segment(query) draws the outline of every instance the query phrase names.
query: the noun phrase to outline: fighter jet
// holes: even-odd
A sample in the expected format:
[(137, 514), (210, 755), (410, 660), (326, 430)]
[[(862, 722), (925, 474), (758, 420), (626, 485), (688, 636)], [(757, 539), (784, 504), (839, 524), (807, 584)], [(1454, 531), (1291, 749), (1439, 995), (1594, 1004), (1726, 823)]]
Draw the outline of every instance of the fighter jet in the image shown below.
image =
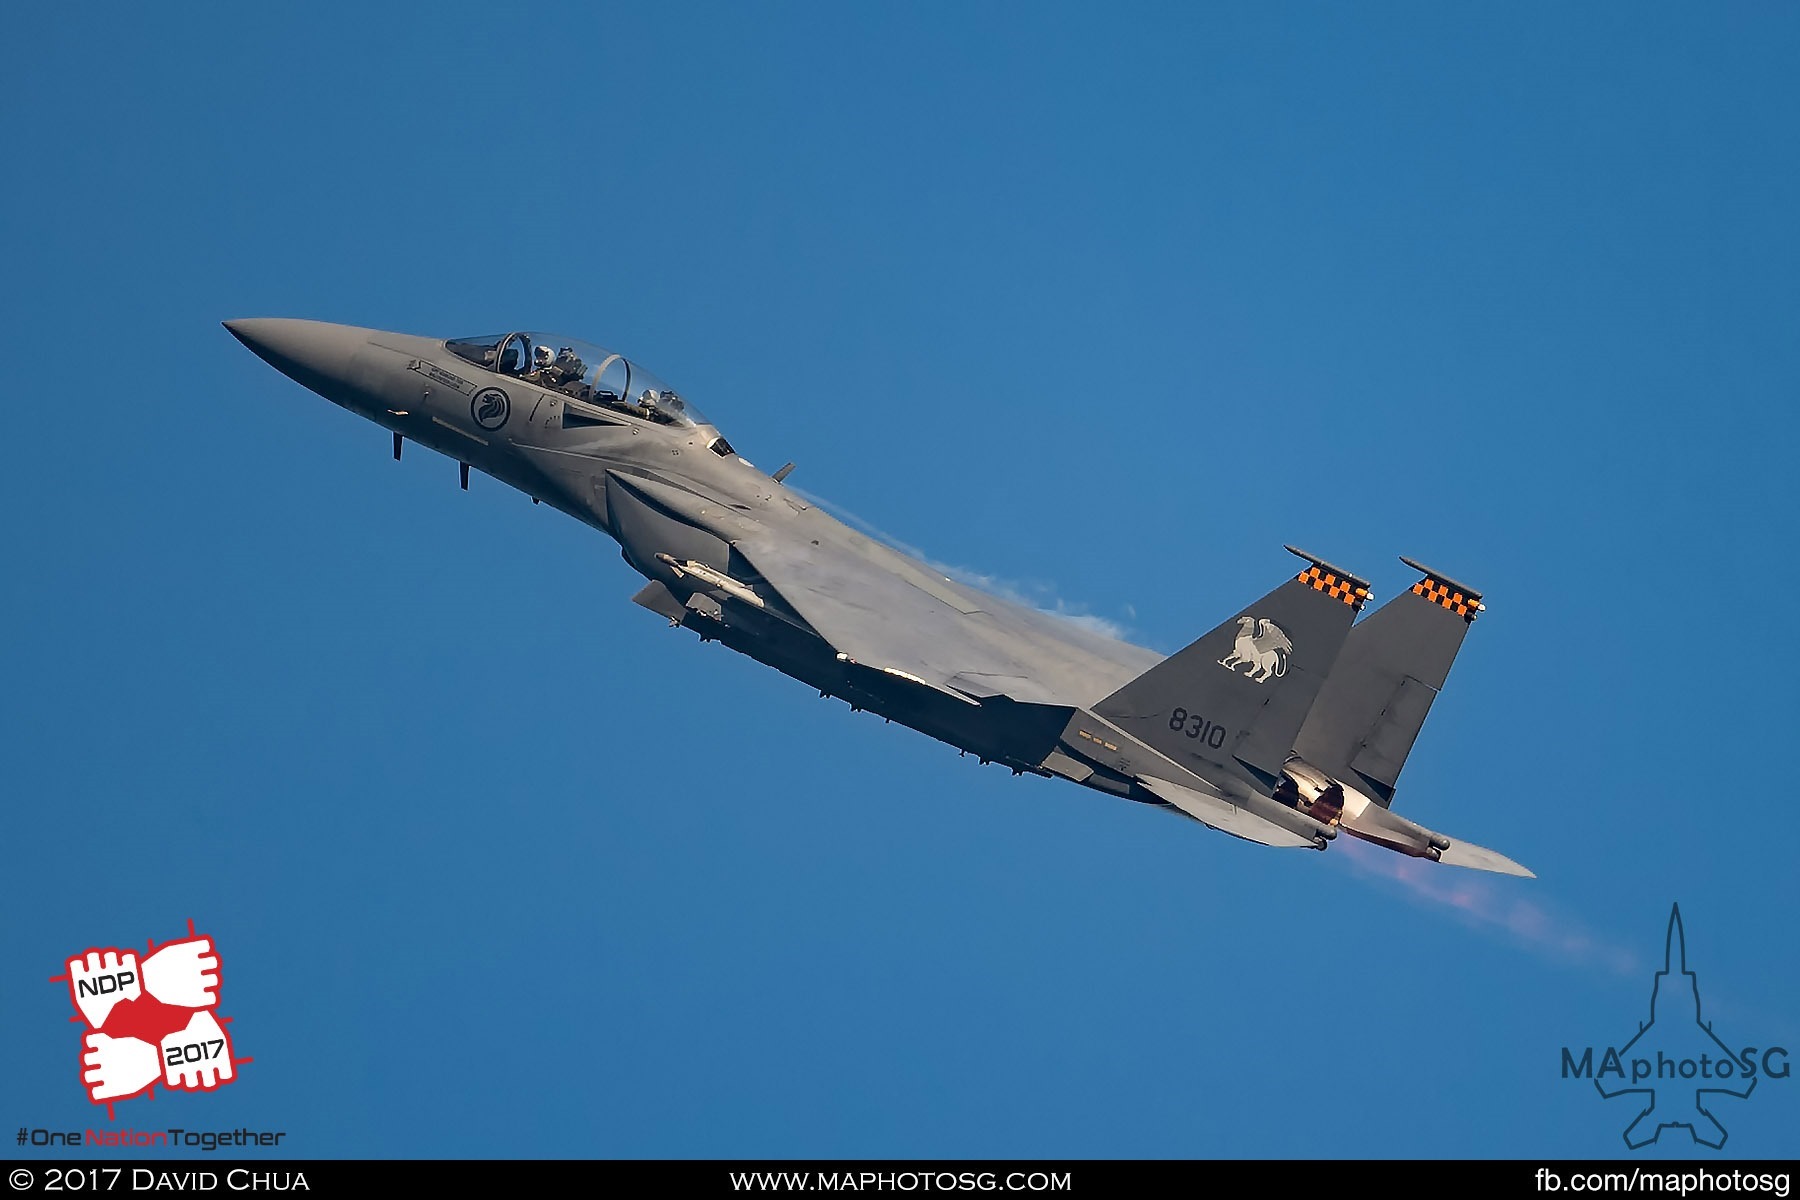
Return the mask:
[(769, 474), (753, 466), (689, 400), (632, 359), (573, 339), (528, 330), (447, 340), (297, 319), (260, 318), (224, 322), (236, 339), (295, 382), (390, 431), (396, 460), (409, 440), (458, 461), (464, 489), (473, 468), (616, 539), (628, 564), (648, 581), (632, 600), (676, 626), (745, 654), (829, 695), (1020, 773), (1063, 779), (1124, 799), (1164, 808), (1263, 846), (1325, 849), (1343, 832), (1416, 858), (1522, 876), (1532, 873), (1499, 853), (1427, 829), (1391, 811), (1400, 771), (1482, 601), (1475, 589), (1405, 559), (1423, 578), (1359, 623), (1370, 585), (1351, 572), (1290, 546), (1302, 569), (1169, 658), (981, 591), (846, 525), (784, 484), (792, 463)]

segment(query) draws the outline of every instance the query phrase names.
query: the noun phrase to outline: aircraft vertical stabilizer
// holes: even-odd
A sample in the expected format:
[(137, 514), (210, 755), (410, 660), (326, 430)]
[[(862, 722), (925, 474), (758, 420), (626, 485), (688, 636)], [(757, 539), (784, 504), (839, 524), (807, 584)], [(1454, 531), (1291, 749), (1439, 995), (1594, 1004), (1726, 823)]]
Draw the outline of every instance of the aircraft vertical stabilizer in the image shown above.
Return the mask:
[(1294, 751), (1311, 765), (1353, 787), (1384, 807), (1391, 805), (1400, 771), (1445, 680), (1470, 624), (1483, 609), (1480, 593), (1409, 559), (1401, 559), (1425, 576), (1407, 592), (1396, 596), (1350, 630), (1341, 653), (1294, 742)]
[(1310, 565), (1302, 572), (1094, 706), (1093, 711), (1185, 767), (1206, 775), (1214, 764), (1239, 770), (1239, 763), (1267, 782), (1278, 776), (1312, 704), (1338, 656), (1356, 614), (1369, 596), (1367, 582), (1289, 546)]

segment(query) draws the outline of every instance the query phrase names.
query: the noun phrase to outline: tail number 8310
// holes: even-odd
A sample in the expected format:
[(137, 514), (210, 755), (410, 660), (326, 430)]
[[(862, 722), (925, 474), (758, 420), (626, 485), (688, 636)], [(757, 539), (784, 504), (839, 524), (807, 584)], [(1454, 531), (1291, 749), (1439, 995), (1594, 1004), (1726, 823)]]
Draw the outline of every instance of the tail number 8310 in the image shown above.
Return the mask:
[(1214, 749), (1223, 748), (1227, 735), (1226, 728), (1182, 707), (1177, 707), (1172, 710), (1169, 720), (1169, 728)]

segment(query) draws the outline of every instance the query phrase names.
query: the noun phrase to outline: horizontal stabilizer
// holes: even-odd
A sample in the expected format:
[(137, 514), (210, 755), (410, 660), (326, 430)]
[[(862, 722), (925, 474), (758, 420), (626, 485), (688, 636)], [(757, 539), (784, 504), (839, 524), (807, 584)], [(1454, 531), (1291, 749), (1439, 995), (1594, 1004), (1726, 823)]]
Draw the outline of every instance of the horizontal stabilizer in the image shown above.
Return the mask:
[(1436, 832), (1374, 804), (1365, 804), (1356, 812), (1346, 810), (1339, 825), (1345, 833), (1412, 857), (1433, 858), (1443, 864), (1518, 876), (1535, 878), (1535, 874), (1516, 862), (1492, 850)]
[(1186, 814), (1216, 830), (1268, 846), (1280, 848), (1314, 848), (1317, 844), (1311, 839), (1278, 826), (1235, 805), (1223, 798), (1167, 781), (1148, 777), (1139, 777), (1138, 781), (1153, 794)]
[(1452, 839), (1449, 848), (1443, 851), (1439, 860), (1442, 864), (1528, 878), (1536, 878), (1535, 873), (1513, 860), (1490, 849), (1473, 844)]

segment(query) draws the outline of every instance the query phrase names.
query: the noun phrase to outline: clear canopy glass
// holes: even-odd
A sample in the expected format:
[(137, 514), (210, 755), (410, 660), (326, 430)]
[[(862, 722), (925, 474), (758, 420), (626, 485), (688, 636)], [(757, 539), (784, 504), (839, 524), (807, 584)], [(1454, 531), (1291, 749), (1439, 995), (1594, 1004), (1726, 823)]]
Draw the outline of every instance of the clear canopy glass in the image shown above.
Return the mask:
[(648, 370), (616, 353), (579, 340), (541, 332), (517, 331), (501, 335), (469, 337), (446, 342), (449, 349), (464, 359), (495, 373), (515, 376), (584, 401), (665, 425), (694, 426), (711, 424), (695, 408)]

